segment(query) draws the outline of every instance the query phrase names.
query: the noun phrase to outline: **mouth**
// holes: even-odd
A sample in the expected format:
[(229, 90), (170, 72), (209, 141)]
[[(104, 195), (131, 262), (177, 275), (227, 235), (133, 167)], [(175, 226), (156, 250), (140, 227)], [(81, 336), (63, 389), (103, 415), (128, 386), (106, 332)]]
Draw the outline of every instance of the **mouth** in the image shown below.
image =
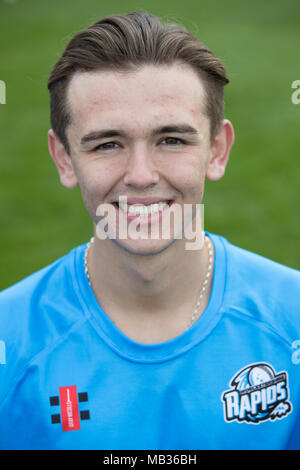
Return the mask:
[(129, 217), (147, 217), (162, 213), (165, 210), (173, 204), (173, 200), (158, 199), (153, 202), (149, 200), (148, 201), (144, 200), (145, 201), (129, 200), (127, 203), (119, 201), (112, 204)]

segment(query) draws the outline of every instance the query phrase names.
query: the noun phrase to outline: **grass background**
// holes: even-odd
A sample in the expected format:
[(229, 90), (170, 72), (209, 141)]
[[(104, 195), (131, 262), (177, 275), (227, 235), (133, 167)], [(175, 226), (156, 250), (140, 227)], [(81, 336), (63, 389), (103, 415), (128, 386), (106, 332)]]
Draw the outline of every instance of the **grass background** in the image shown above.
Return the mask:
[(297, 269), (300, 265), (299, 233), (300, 225), (298, 206), (300, 165), (299, 146), (300, 105), (292, 104), (292, 81), (300, 79), (299, 43), (300, 29), (300, 0), (255, 0), (249, 1), (229, 0), (225, 2), (210, 0), (173, 0), (169, 2), (138, 0), (116, 1), (100, 0), (0, 0), (0, 79), (6, 82), (6, 105), (0, 105), (0, 211), (1, 229), (0, 236), (1, 256), (0, 289), (7, 287), (65, 254), (75, 246), (88, 240), (92, 233), (92, 224), (83, 206), (79, 189), (67, 190), (60, 185), (56, 169), (48, 153), (47, 136), (49, 125), (49, 100), (46, 82), (52, 65), (59, 57), (68, 40), (80, 29), (84, 28), (103, 16), (139, 10), (146, 10), (167, 20), (182, 23), (205, 43), (224, 61), (231, 83), (226, 87), (225, 102), (226, 117), (234, 123), (236, 138), (225, 177), (217, 183), (207, 182), (205, 200), (205, 229), (221, 234), (235, 244)]

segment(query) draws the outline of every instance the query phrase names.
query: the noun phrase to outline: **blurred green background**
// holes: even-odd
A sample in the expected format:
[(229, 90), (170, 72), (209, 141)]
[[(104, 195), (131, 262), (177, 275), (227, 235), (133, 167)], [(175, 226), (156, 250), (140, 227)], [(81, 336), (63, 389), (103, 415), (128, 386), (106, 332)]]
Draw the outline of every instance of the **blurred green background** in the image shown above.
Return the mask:
[(48, 153), (47, 136), (49, 125), (49, 100), (46, 82), (52, 65), (59, 57), (68, 40), (79, 30), (86, 27), (103, 16), (139, 10), (146, 10), (167, 20), (182, 23), (205, 43), (224, 61), (231, 83), (226, 87), (225, 100), (226, 117), (234, 123), (236, 138), (225, 177), (217, 183), (208, 182), (206, 186), (205, 205), (205, 229), (221, 234), (235, 244), (297, 269), (300, 267), (300, 251), (299, 246), (300, 224), (298, 212), (300, 164), (299, 148), (300, 144), (300, 106), (292, 103), (292, 82), (300, 79), (300, 0), (238, 1), (191, 0), (166, 2), (141, 0), (137, 1), (97, 0), (0, 0), (0, 79), (6, 82), (6, 105), (0, 105), (0, 202), (1, 228), (0, 238), (1, 254), (0, 289), (7, 287), (65, 254), (74, 247), (88, 240), (92, 234), (92, 224), (83, 206), (79, 188), (69, 191), (60, 185), (56, 169)]

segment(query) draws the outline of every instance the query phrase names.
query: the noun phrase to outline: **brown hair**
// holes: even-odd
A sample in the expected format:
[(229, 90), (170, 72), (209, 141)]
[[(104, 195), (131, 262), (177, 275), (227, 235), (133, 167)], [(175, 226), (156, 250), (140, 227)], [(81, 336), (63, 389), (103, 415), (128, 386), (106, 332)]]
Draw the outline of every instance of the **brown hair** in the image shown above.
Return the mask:
[(66, 135), (66, 129), (72, 120), (66, 102), (67, 87), (73, 75), (79, 71), (112, 70), (130, 70), (146, 64), (166, 65), (178, 62), (190, 65), (199, 75), (203, 81), (206, 95), (205, 112), (210, 121), (210, 136), (212, 142), (216, 134), (224, 115), (224, 86), (229, 83), (224, 66), (220, 60), (202, 43), (182, 26), (177, 24), (162, 23), (157, 17), (145, 12), (134, 12), (105, 18), (76, 34), (67, 45), (61, 57), (52, 69), (48, 82), (48, 87), (50, 94), (50, 102), (51, 124), (54, 131), (70, 155), (70, 150)]

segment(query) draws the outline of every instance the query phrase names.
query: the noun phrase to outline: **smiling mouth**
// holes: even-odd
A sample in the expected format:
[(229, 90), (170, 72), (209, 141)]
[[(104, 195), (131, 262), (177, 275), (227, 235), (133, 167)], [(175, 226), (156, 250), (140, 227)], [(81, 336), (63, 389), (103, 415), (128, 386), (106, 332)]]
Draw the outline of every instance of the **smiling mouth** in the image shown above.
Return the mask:
[(168, 207), (172, 204), (173, 200), (163, 200), (153, 203), (145, 204), (137, 203), (129, 204), (131, 203), (115, 202), (114, 204), (117, 208), (130, 216), (139, 217), (147, 217), (164, 211)]

